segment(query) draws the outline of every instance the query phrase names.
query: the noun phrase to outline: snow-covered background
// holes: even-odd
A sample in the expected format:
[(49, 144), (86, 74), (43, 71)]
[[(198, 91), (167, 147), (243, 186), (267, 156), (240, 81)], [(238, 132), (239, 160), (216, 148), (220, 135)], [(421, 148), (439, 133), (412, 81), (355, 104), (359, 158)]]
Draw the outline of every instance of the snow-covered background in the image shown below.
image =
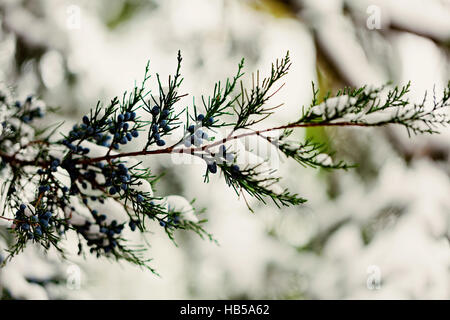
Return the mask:
[[(69, 261), (62, 261), (51, 252), (47, 257), (32, 246), (0, 271), (0, 293), (3, 298), (159, 299), (206, 298), (364, 299), (450, 299), (450, 293), (450, 130), (443, 130), (441, 135), (412, 137), (397, 128), (380, 129), (340, 129), (300, 133), (331, 142), (337, 156), (360, 164), (356, 170), (330, 173), (303, 168), (284, 159), (279, 169), (285, 185), (310, 201), (300, 207), (279, 209), (251, 201), (255, 214), (218, 178), (204, 185), (202, 165), (174, 165), (170, 156), (153, 157), (143, 162), (157, 173), (167, 172), (156, 191), (158, 195), (177, 194), (196, 201), (197, 207), (206, 207), (207, 229), (219, 240), (219, 246), (190, 234), (177, 233), (177, 249), (157, 227), (146, 237), (151, 246), (149, 252), (161, 277), (132, 266), (89, 257), (69, 256)], [(274, 97), (274, 105), (282, 101), (286, 105), (269, 120), (273, 126), (288, 121), (301, 112), (301, 106), (310, 104), (312, 80), (324, 90), (333, 90), (343, 86), (378, 85), (390, 80), (399, 85), (412, 81), (411, 101), (421, 101), (426, 90), (440, 92), (450, 77), (450, 1), (426, 0), (405, 1), (383, 0), (307, 0), (101, 0), (0, 0), (0, 79), (2, 85), (13, 86), (18, 98), (36, 92), (48, 105), (61, 107), (59, 114), (48, 121), (65, 121), (67, 129), (100, 100), (104, 101), (121, 94), (142, 78), (146, 61), (150, 59), (151, 70), (165, 77), (175, 71), (177, 50), (182, 50), (184, 79), (182, 91), (190, 94), (180, 102), (181, 107), (190, 104), (192, 97), (210, 93), (215, 82), (233, 75), (241, 58), (245, 56), (247, 77), (258, 69), (267, 73), (271, 63), (289, 50), (293, 64), (284, 88)], [(0, 225), (0, 247), (4, 247), (4, 226)]]

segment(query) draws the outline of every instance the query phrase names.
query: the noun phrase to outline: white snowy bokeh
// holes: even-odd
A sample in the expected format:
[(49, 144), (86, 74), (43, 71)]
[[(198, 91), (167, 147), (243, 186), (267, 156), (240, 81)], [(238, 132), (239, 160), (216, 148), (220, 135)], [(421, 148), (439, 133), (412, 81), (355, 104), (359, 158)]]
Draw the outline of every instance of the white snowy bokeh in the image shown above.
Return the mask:
[[(148, 242), (148, 254), (161, 277), (136, 267), (93, 257), (78, 257), (75, 238), (67, 240), (68, 261), (60, 261), (56, 255), (43, 256), (39, 249), (31, 247), (0, 271), (0, 287), (14, 297), (34, 299), (58, 298), (141, 299), (223, 298), (364, 299), (450, 299), (450, 248), (448, 238), (450, 230), (450, 157), (450, 131), (444, 128), (441, 135), (408, 138), (406, 131), (394, 129), (344, 129), (327, 132), (335, 141), (334, 147), (362, 162), (362, 169), (370, 167), (369, 178), (356, 169), (333, 174), (304, 168), (295, 163), (276, 158), (276, 165), (284, 178), (281, 183), (309, 201), (298, 208), (277, 208), (272, 202), (265, 205), (247, 197), (256, 214), (249, 212), (246, 203), (217, 176), (208, 184), (203, 183), (204, 163), (177, 163), (171, 155), (140, 159), (157, 173), (168, 172), (154, 192), (167, 198), (168, 205), (185, 210), (185, 220), (209, 219), (206, 228), (219, 241), (219, 245), (182, 232), (175, 236), (180, 247), (175, 247), (156, 223), (145, 236), (129, 233), (133, 241)], [(450, 77), (448, 52), (438, 44), (449, 40), (450, 1), (407, 1), (340, 1), (284, 1), (303, 6), (302, 12), (291, 12), (276, 1), (200, 0), (121, 1), (55, 0), (23, 1), (5, 0), (0, 2), (2, 28), (0, 35), (0, 81), (14, 87), (18, 98), (36, 92), (48, 105), (62, 107), (50, 122), (66, 121), (60, 130), (67, 130), (100, 99), (105, 102), (129, 89), (142, 78), (145, 65), (149, 58), (152, 73), (158, 72), (164, 79), (175, 71), (177, 49), (183, 53), (183, 93), (190, 93), (178, 103), (180, 109), (212, 91), (214, 82), (233, 75), (241, 58), (246, 58), (246, 81), (250, 81), (250, 73), (258, 69), (265, 75), (270, 69), (270, 64), (289, 50), (293, 64), (282, 90), (273, 98), (272, 105), (285, 104), (267, 123), (277, 126), (301, 114), (301, 105), (309, 105), (312, 97), (311, 81), (318, 82), (316, 53), (320, 50), (331, 61), (347, 83), (355, 86), (383, 84), (392, 79), (396, 84), (412, 83), (410, 100), (420, 102), (425, 91), (440, 93)], [(370, 4), (380, 8), (382, 28), (397, 27), (385, 39), (365, 26)], [(80, 268), (79, 286), (70, 286), (68, 271), (74, 265)], [(195, 207), (208, 209), (200, 217), (193, 215), (188, 201), (196, 198)], [(431, 150), (439, 150), (448, 155), (445, 160), (435, 161), (429, 155)], [(249, 140), (237, 147), (249, 152), (261, 142)], [(25, 47), (37, 57), (27, 59), (17, 54)], [(354, 10), (353, 18), (343, 14), (343, 4)], [(320, 159), (328, 164), (336, 160), (323, 154)], [(152, 78), (150, 88), (157, 89), (156, 82)], [(6, 246), (0, 233), (0, 247)], [(409, 163), (401, 154), (410, 156)], [(354, 23), (364, 26), (357, 30)], [(268, 154), (257, 154), (258, 159)]]

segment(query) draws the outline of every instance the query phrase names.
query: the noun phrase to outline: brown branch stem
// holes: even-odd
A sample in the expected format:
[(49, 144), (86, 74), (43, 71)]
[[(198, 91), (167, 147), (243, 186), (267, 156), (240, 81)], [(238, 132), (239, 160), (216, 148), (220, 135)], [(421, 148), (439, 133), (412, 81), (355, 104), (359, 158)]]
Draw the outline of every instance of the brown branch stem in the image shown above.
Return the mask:
[(181, 148), (175, 148), (175, 145), (162, 149), (154, 150), (146, 150), (122, 153), (87, 159), (84, 159), (78, 162), (84, 164), (88, 164), (103, 161), (108, 161), (119, 158), (159, 154), (180, 153), (193, 154), (196, 152), (200, 152), (225, 143), (226, 141), (239, 139), (251, 135), (259, 135), (267, 132), (292, 128), (313, 127), (325, 127), (344, 126), (374, 126), (366, 123), (342, 122), (337, 122), (333, 123), (329, 122), (330, 123), (294, 123), (282, 126), (275, 127), (267, 129), (243, 133), (229, 137), (201, 147)]

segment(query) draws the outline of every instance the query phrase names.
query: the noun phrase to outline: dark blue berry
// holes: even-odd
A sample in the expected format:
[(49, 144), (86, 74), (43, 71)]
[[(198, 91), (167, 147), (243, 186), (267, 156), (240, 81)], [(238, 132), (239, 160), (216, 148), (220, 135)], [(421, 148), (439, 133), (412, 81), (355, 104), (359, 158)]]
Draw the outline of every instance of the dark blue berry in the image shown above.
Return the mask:
[(114, 195), (117, 191), (115, 187), (111, 187), (109, 190), (109, 193), (112, 195)]
[(199, 114), (197, 117), (198, 122), (199, 121), (203, 121), (205, 117), (203, 114)]
[(137, 130), (133, 130), (131, 133), (132, 136), (136, 138), (137, 136), (138, 138), (139, 134)]
[(123, 122), (124, 120), (124, 115), (123, 114), (119, 114), (117, 118), (118, 122)]
[(136, 199), (138, 203), (140, 203), (144, 201), (144, 200), (143, 196), (139, 194), (140, 195), (137, 195)]
[(35, 234), (38, 236), (42, 236), (42, 231), (40, 227), (39, 226), (35, 228)]
[(82, 119), (84, 124), (88, 125), (90, 121), (89, 120), (88, 116), (84, 115)]
[(211, 162), (213, 163), (210, 163), (207, 165), (208, 171), (214, 174), (217, 172), (217, 166), (216, 162)]
[(135, 231), (136, 229), (136, 223), (134, 221), (130, 221), (129, 224), (129, 228), (130, 226), (131, 231)]
[(154, 106), (151, 111), (151, 113), (155, 116), (157, 116), (160, 112), (160, 108), (158, 106)]
[(20, 206), (20, 210), (23, 211), (26, 209), (26, 205), (25, 204), (21, 204)]
[(166, 144), (164, 140), (157, 140), (156, 143), (158, 146), (164, 146)]
[(239, 166), (237, 165), (233, 165), (232, 164), (231, 169), (234, 173), (238, 173), (240, 170)]
[(49, 223), (49, 221), (45, 219), (40, 219), (39, 222), (42, 227), (47, 228)]
[(47, 185), (43, 186), (39, 186), (39, 193), (42, 193), (50, 190), (50, 187)]
[(159, 225), (160, 223), (160, 226), (165, 227), (166, 225), (167, 224), (163, 221), (160, 221)]
[(188, 130), (190, 133), (194, 133), (195, 129), (195, 126), (194, 125), (190, 125), (188, 128)]
[(42, 217), (47, 220), (51, 218), (52, 214), (52, 212), (48, 211), (47, 212), (46, 211)]
[(167, 110), (163, 110), (161, 114), (162, 117), (164, 118), (168, 117), (169, 113), (169, 110), (165, 109)]

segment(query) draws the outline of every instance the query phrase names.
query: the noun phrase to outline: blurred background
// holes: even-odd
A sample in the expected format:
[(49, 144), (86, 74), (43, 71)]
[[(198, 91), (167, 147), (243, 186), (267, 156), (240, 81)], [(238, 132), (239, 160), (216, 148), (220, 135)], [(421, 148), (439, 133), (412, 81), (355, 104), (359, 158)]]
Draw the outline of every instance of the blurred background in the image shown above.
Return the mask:
[[(36, 248), (31, 247), (0, 271), (0, 296), (4, 299), (342, 299), (450, 299), (450, 138), (450, 129), (444, 129), (441, 135), (409, 137), (403, 129), (389, 127), (373, 129), (307, 129), (301, 135), (328, 143), (335, 152), (334, 158), (359, 163), (358, 168), (345, 172), (328, 172), (303, 168), (291, 161), (283, 161), (280, 170), (284, 185), (309, 200), (304, 206), (281, 209), (251, 201), (255, 214), (218, 178), (203, 184), (203, 166), (175, 165), (164, 156), (143, 160), (156, 173), (167, 173), (155, 190), (158, 195), (178, 194), (190, 199), (197, 198), (196, 207), (206, 207), (207, 229), (219, 242), (219, 246), (187, 233), (177, 233), (178, 249), (156, 226), (146, 238), (150, 245), (149, 254), (161, 277), (132, 266), (89, 257), (77, 257), (74, 247), (66, 262), (52, 254), (44, 255)], [(312, 97), (311, 82), (316, 82), (323, 93), (347, 86), (380, 85), (392, 80), (396, 86), (412, 82), (410, 101), (421, 101), (426, 90), (431, 97), (435, 87), (437, 98), (450, 78), (450, 0), (118, 0), (0, 0), (0, 82), (12, 88), (19, 99), (35, 93), (49, 105), (61, 108), (48, 122), (65, 121), (68, 128), (100, 100), (105, 102), (129, 89), (142, 78), (146, 61), (150, 60), (151, 71), (165, 78), (176, 69), (176, 53), (180, 49), (184, 58), (182, 68), (184, 79), (181, 92), (190, 94), (180, 102), (181, 106), (190, 105), (193, 97), (211, 93), (215, 81), (234, 75), (241, 57), (245, 58), (246, 82), (256, 69), (267, 75), (270, 64), (289, 50), (293, 64), (284, 88), (274, 97), (274, 103), (284, 102), (285, 106), (270, 119), (272, 125), (282, 124), (300, 114), (302, 105), (309, 105)], [(4, 226), (0, 226), (0, 244), (8, 242)], [(150, 89), (156, 89), (156, 83), (151, 80)]]

